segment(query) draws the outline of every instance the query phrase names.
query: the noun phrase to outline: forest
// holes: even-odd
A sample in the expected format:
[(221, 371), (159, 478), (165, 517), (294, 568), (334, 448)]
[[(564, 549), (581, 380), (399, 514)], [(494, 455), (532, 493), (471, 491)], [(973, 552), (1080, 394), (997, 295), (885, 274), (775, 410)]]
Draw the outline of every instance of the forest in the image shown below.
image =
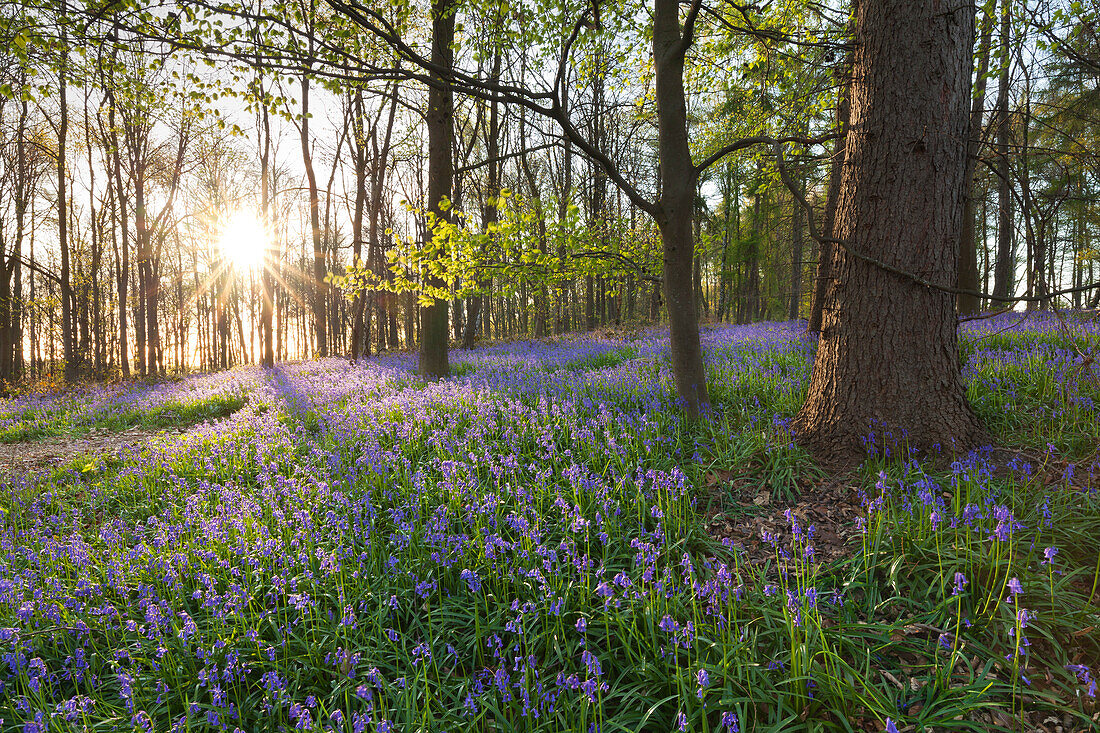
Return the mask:
[(1100, 10), (1097, 0), (995, 0), (951, 6), (938, 0), (657, 0), (615, 4), (594, 0), (24, 0), (0, 5), (0, 730), (633, 731), (1089, 731), (1100, 725)]

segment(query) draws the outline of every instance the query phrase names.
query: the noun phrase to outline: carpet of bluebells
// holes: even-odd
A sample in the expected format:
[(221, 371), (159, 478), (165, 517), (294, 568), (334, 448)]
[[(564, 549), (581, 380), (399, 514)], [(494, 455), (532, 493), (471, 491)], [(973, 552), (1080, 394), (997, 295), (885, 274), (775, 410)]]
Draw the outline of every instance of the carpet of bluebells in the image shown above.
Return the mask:
[(968, 323), (960, 337), (969, 396), (999, 446), (966, 454), (896, 455), (905, 437), (868, 425), (867, 460), (846, 479), (864, 510), (845, 559), (826, 564), (815, 550), (815, 529), (788, 513), (789, 532), (764, 538), (773, 560), (748, 563), (739, 548), (706, 535), (702, 519), (723, 488), (704, 486), (704, 474), (752, 464), (769, 476), (819, 476), (821, 470), (792, 441), (788, 426), (803, 398), (816, 344), (798, 323), (706, 329), (703, 341), (715, 412), (694, 426), (682, 422), (674, 399), (666, 339), (659, 334), (492, 346), (452, 353), (453, 378), (427, 385), (416, 376), (414, 354), (241, 369), (177, 382), (0, 401), (0, 431), (32, 436), (180, 406), (222, 417), (84, 466), (17, 478), (0, 487), (0, 730), (25, 731), (508, 731), (991, 730), (1086, 730), (1096, 723), (1100, 646), (1097, 576), (1100, 571), (1100, 368), (1091, 358), (1100, 345), (1096, 321), (1012, 316)]
[(79, 433), (88, 428), (119, 429), (130, 426), (164, 427), (175, 424), (187, 424), (206, 418), (214, 418), (234, 412), (242, 406), (256, 379), (255, 375), (232, 371), (158, 384), (122, 384), (102, 385), (66, 392), (29, 393), (15, 398), (0, 399), (0, 444), (57, 435)]

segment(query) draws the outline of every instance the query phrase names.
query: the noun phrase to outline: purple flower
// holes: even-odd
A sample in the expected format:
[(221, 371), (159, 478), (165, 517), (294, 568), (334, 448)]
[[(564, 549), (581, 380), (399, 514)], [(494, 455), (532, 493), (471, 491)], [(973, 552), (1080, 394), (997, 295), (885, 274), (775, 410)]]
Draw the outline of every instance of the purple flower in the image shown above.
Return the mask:
[(687, 719), (686, 715), (683, 711), (679, 711), (675, 719), (675, 725), (677, 726), (677, 730), (682, 732), (687, 730)]
[(587, 670), (590, 675), (599, 676), (602, 672), (602, 668), (598, 658), (588, 650), (584, 650), (581, 655), (582, 663), (585, 664)]
[(471, 592), (478, 593), (481, 588), (481, 581), (479, 576), (474, 572), (468, 569), (464, 569), (459, 576), (466, 582)]
[(1008, 586), (1011, 596), (1014, 597), (1022, 593), (1022, 585), (1017, 577), (1012, 577), (1008, 582)]
[(1086, 686), (1086, 693), (1088, 697), (1096, 699), (1097, 695), (1097, 680), (1091, 676), (1091, 670), (1088, 666), (1080, 664), (1071, 664), (1064, 667), (1069, 671), (1074, 672), (1078, 680)]
[(898, 733), (898, 729), (896, 725), (892, 719), (888, 717), (886, 721), (885, 733)]
[(953, 595), (957, 595), (961, 594), (968, 583), (968, 581), (964, 574), (960, 572), (956, 572), (954, 576), (954, 584)]
[(729, 733), (739, 733), (739, 723), (737, 713), (732, 711), (730, 712), (725, 712), (721, 714), (719, 729), (720, 730), (724, 728)]
[(698, 686), (697, 695), (700, 699), (704, 696), (704, 692), (705, 688), (709, 687), (710, 680), (709, 674), (705, 668), (700, 668), (696, 674), (696, 681)]

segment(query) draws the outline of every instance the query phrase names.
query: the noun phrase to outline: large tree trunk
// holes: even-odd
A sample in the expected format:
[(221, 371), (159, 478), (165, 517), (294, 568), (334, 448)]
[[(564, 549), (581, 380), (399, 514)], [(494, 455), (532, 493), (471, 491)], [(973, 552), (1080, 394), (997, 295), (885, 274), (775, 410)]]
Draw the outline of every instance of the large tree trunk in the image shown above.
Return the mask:
[(967, 402), (961, 378), (953, 295), (927, 287), (851, 255), (850, 249), (948, 288), (955, 285), (963, 198), (973, 35), (973, 6), (948, 8), (922, 0), (863, 0), (858, 13), (849, 126), (836, 225), (837, 238), (847, 244), (834, 253), (834, 281), (829, 289), (821, 338), (805, 402), (794, 424), (800, 439), (823, 455), (852, 457), (863, 453), (863, 438), (873, 431), (878, 442), (923, 449), (964, 450), (983, 440), (984, 432)]
[(661, 194), (656, 217), (662, 242), (664, 266), (664, 290), (670, 322), (671, 361), (677, 393), (688, 420), (697, 419), (709, 404), (693, 290), (693, 263), (692, 218), (697, 178), (688, 147), (686, 103), (683, 79), (685, 45), (682, 40), (678, 0), (654, 0), (653, 48), (656, 98), (658, 109), (658, 135)]
[[(452, 152), (453, 94), (450, 90), (431, 86), (428, 92), (428, 111), (426, 117), (428, 132), (428, 160), (427, 181), (428, 209), (441, 219), (449, 215), (440, 204), (450, 198), (453, 178)], [(434, 297), (432, 304), (421, 308), (421, 344), (419, 358), (419, 373), (430, 380), (442, 378), (449, 374), (448, 335), (448, 302)], [(449, 69), (453, 63), (453, 46), (455, 23), (452, 0), (432, 0), (433, 27), (431, 61), (438, 68)], [(442, 284), (432, 277), (428, 282), (435, 287)], [(426, 236), (431, 238), (432, 232), (428, 229)]]

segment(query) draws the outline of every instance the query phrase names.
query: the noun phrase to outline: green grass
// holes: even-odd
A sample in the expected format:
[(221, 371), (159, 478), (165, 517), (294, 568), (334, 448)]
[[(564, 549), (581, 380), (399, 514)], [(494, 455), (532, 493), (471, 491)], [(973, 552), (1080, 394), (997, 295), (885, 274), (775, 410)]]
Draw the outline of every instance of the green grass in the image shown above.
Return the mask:
[(122, 411), (91, 416), (63, 411), (41, 415), (32, 411), (23, 414), (22, 422), (0, 429), (0, 443), (14, 443), (64, 435), (83, 436), (94, 430), (113, 432), (119, 432), (132, 428), (152, 430), (170, 428), (183, 428), (203, 422), (227, 417), (241, 408), (247, 401), (246, 396), (230, 395), (216, 395), (206, 399), (187, 402), (166, 402), (148, 411), (129, 409)]

